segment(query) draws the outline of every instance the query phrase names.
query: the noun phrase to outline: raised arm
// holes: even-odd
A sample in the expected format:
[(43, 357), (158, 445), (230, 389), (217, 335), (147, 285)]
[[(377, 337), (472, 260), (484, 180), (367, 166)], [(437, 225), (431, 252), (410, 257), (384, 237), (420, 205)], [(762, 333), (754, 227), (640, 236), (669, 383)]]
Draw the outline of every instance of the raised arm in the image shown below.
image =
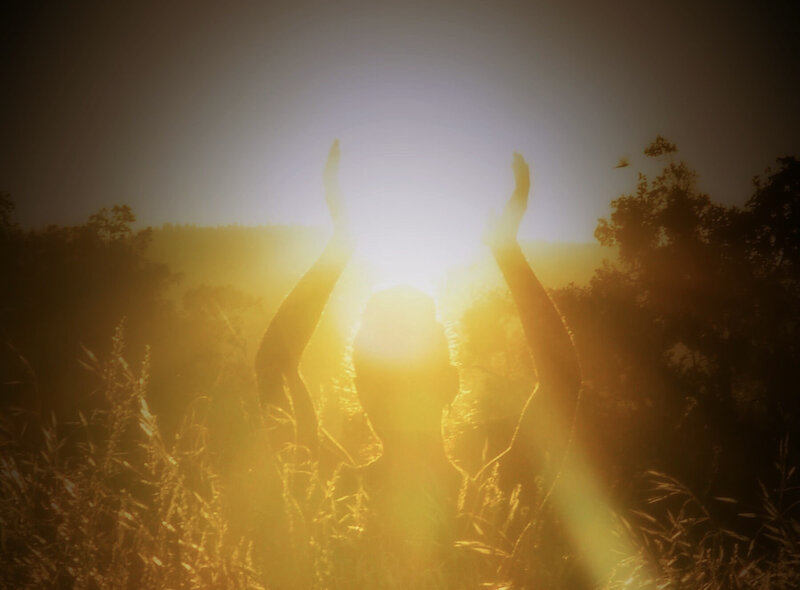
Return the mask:
[[(512, 165), (516, 181), (516, 186), (501, 215), (491, 220), (483, 239), (489, 245), (512, 294), (533, 359), (539, 382), (537, 389), (527, 404), (514, 439), (521, 436), (540, 445), (565, 446), (577, 404), (581, 383), (580, 369), (570, 335), (560, 314), (526, 260), (517, 240), (517, 234), (520, 222), (527, 208), (530, 179), (528, 165), (520, 154), (515, 154)], [(520, 452), (520, 440), (512, 440), (512, 445)]]
[(353, 243), (347, 223), (338, 182), (339, 144), (335, 141), (329, 153), (324, 175), (326, 199), (334, 224), (334, 233), (320, 257), (304, 275), (280, 306), (262, 339), (256, 358), (256, 371), (262, 408), (269, 414), (277, 409), (285, 412), (294, 418), (296, 442), (316, 452), (318, 444), (317, 435), (317, 417), (309, 394), (299, 373), (298, 366), (303, 353), (317, 325), (323, 310), (338, 279), (348, 262), (353, 250)]

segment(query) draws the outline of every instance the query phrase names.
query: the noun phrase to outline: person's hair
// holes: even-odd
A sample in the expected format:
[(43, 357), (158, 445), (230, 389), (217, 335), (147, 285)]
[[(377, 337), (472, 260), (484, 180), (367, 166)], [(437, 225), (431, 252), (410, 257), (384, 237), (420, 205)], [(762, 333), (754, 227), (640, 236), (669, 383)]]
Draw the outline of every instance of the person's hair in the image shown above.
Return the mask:
[[(441, 410), (451, 402), (458, 391), (458, 376), (450, 361), (450, 351), (444, 327), (437, 321), (435, 304), (432, 298), (421, 291), (408, 287), (397, 287), (376, 293), (371, 297), (364, 312), (361, 325), (353, 344), (353, 364), (359, 397), (379, 436), (388, 428), (422, 428), (441, 418)], [(409, 409), (405, 416), (401, 408)]]

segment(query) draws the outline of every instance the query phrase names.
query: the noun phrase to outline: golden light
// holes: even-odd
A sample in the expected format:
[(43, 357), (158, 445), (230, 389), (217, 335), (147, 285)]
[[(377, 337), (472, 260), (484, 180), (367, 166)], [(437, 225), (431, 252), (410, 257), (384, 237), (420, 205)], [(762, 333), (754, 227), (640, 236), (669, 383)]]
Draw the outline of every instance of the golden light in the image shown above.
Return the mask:
[(415, 287), (409, 288), (402, 286), (384, 291), (371, 299), (362, 315), (362, 323), (358, 337), (358, 342), (362, 355), (382, 364), (392, 363), (402, 367), (426, 362), (441, 357), (442, 351), (438, 346), (443, 343), (446, 347), (446, 341), (437, 339), (437, 321), (435, 303), (429, 298), (417, 291)]
[(490, 208), (500, 208), (511, 189), (512, 177), (509, 168), (511, 150), (501, 162), (478, 157), (463, 149), (459, 150), (457, 137), (432, 135), (416, 150), (413, 145), (370, 143), (349, 148), (342, 140), (341, 182), (358, 246), (357, 254), (366, 264), (374, 278), (376, 288), (407, 284), (434, 295), (450, 269), (468, 264), (485, 248), (480, 240)]
[(563, 519), (576, 546), (585, 560), (594, 582), (600, 586), (610, 581), (621, 582), (632, 579), (637, 564), (643, 567), (643, 562), (637, 559), (637, 548), (624, 530), (620, 527), (613, 508), (599, 486), (592, 467), (587, 461), (581, 448), (576, 447), (571, 449), (563, 476), (566, 481), (557, 487), (553, 499)]
[(359, 254), (366, 264), (374, 281), (373, 290), (379, 290), (400, 285), (408, 285), (435, 297), (448, 271), (455, 266), (468, 263), (475, 249), (465, 245), (449, 246), (445, 236), (419, 231), (411, 238), (393, 229), (372, 226), (361, 231), (357, 237), (359, 244)]

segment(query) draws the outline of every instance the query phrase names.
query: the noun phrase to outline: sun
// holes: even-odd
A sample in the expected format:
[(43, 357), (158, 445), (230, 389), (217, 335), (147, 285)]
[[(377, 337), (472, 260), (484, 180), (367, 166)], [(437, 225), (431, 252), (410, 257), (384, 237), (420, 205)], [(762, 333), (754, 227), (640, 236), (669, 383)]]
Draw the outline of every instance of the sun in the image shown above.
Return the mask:
[(372, 277), (374, 290), (403, 285), (414, 287), (434, 297), (443, 285), (449, 271), (459, 266), (468, 264), (480, 245), (480, 233), (458, 216), (448, 215), (433, 198), (427, 201), (423, 198), (413, 202), (406, 201), (400, 202), (387, 198), (380, 201), (381, 207), (360, 208), (353, 217), (353, 228), (358, 245), (357, 252)]
[(453, 268), (467, 264), (481, 249), (481, 236), (489, 207), (483, 193), (465, 185), (467, 176), (462, 169), (455, 166), (432, 167), (429, 159), (422, 162), (410, 157), (398, 160), (388, 157), (384, 159), (373, 155), (359, 154), (357, 161), (363, 161), (363, 168), (343, 166), (342, 186), (348, 206), (351, 227), (356, 239), (358, 256), (366, 265), (377, 286), (409, 285), (433, 295)]
[(434, 296), (444, 280), (449, 270), (466, 260), (468, 256), (468, 249), (455, 251), (444, 248), (442, 236), (420, 234), (404, 235), (400, 232), (376, 232), (364, 232), (359, 238), (359, 254), (366, 263), (374, 282), (374, 289), (379, 289), (403, 285), (411, 286)]

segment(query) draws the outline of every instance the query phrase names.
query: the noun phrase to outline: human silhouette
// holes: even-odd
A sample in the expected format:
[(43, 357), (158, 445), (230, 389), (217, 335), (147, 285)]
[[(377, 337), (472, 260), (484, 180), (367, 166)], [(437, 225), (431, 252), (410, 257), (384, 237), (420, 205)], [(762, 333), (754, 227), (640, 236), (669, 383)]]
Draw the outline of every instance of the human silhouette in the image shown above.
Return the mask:
[[(408, 571), (429, 569), (448, 560), (459, 532), (456, 525), (458, 496), (468, 477), (446, 455), (441, 428), (443, 412), (459, 392), (459, 376), (451, 361), (444, 327), (437, 321), (433, 298), (407, 286), (374, 293), (367, 305), (353, 345), (353, 366), (358, 397), (383, 448), (381, 456), (367, 465), (342, 469), (342, 494), (351, 492), (346, 482), (357, 481), (369, 506), (362, 547), (384, 571), (390, 562)], [(577, 358), (563, 319), (531, 269), (517, 241), (517, 230), (527, 207), (530, 182), (528, 164), (516, 153), (512, 165), (517, 184), (501, 215), (489, 220), (483, 239), (490, 248), (512, 294), (537, 371), (538, 384), (525, 405), (507, 448), (483, 469), (498, 464), (506, 489), (521, 483), (523, 498), (534, 502), (534, 478), (543, 467), (543, 458), (563, 456), (579, 394), (581, 379)], [(334, 224), (334, 234), (324, 251), (283, 302), (268, 327), (257, 354), (256, 367), (261, 402), (270, 421), (270, 439), (273, 449), (303, 449), (311, 458), (323, 463), (333, 461), (328, 439), (321, 434), (312, 399), (297, 368), (332, 290), (354, 251), (338, 181), (339, 143), (333, 142), (324, 174), (326, 199)]]

